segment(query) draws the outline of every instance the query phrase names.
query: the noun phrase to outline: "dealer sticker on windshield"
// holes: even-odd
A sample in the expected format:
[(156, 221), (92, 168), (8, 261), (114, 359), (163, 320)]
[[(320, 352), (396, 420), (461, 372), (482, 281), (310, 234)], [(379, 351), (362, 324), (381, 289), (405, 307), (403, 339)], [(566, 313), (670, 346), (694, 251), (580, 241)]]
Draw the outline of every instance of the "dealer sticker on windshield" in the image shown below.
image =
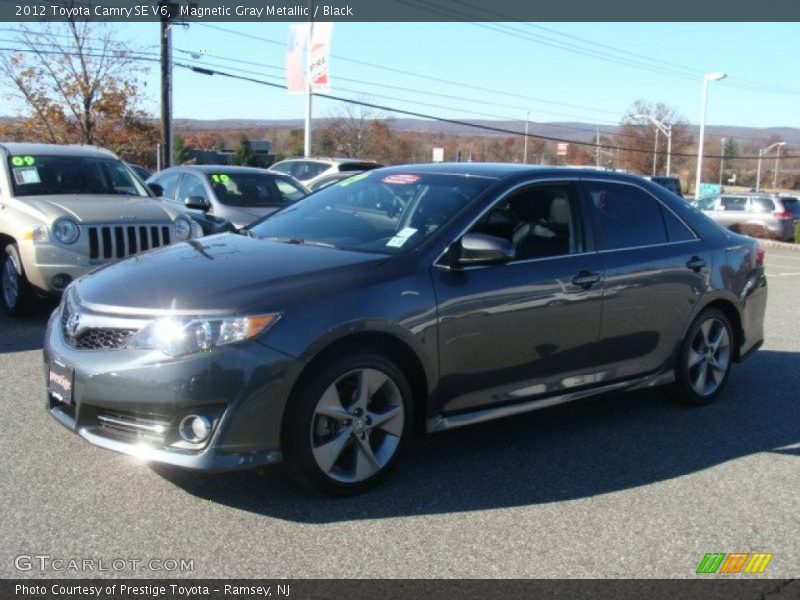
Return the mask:
[(414, 183), (420, 180), (419, 176), (411, 174), (394, 174), (383, 178), (380, 182), (387, 184), (401, 185)]
[(42, 183), (37, 167), (23, 167), (13, 169), (14, 178), (17, 185), (34, 184)]
[(386, 243), (386, 247), (402, 247), (408, 240), (412, 236), (417, 232), (417, 229), (410, 227), (405, 227), (400, 231)]

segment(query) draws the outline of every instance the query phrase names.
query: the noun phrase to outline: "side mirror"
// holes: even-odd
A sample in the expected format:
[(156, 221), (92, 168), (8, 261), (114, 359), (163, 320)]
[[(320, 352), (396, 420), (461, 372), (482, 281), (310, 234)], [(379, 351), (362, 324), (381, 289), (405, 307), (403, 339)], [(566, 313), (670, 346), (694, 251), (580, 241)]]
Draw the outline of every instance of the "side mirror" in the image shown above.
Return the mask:
[(210, 204), (206, 198), (201, 196), (188, 196), (184, 201), (184, 206), (189, 209), (194, 209), (198, 210), (207, 211), (211, 209)]
[(154, 183), (148, 183), (148, 187), (153, 194), (157, 197), (162, 197), (164, 193), (164, 188), (160, 184)]
[(515, 259), (515, 249), (511, 242), (503, 238), (479, 233), (467, 233), (461, 239), (460, 253), (457, 259), (457, 263), (463, 266), (484, 265), (502, 263)]

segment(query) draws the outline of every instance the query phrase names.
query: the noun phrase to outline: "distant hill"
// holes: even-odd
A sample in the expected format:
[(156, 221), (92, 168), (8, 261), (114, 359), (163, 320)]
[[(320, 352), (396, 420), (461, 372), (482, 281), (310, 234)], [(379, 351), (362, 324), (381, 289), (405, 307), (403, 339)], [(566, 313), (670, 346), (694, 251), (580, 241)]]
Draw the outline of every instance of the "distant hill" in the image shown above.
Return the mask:
[[(225, 119), (217, 120), (175, 119), (174, 128), (186, 131), (286, 128), (301, 129), (305, 126), (302, 119)], [(600, 125), (582, 122), (550, 122), (548, 123), (530, 123), (529, 132), (536, 135), (580, 141), (589, 141), (593, 139), (597, 127), (602, 135), (614, 135), (618, 128), (612, 125)], [(760, 128), (725, 125), (707, 125), (706, 130), (709, 135), (740, 138), (769, 140), (773, 136), (792, 145), (800, 143), (800, 128), (783, 127)], [(474, 135), (483, 130), (463, 125), (422, 119), (399, 118), (390, 120), (394, 131), (436, 133), (450, 135)], [(519, 121), (469, 120), (477, 125), (518, 132), (524, 131), (525, 123)], [(314, 121), (315, 127), (323, 127), (333, 119), (317, 117)], [(484, 130), (488, 135), (492, 135), (491, 131)], [(501, 131), (496, 135), (504, 135)]]

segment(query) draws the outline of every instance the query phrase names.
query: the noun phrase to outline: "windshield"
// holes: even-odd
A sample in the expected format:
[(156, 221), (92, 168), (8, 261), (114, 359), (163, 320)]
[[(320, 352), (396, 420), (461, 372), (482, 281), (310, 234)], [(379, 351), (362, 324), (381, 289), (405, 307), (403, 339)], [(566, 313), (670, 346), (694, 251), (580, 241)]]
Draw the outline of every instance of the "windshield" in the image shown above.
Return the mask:
[(122, 195), (147, 197), (149, 194), (146, 188), (122, 161), (109, 157), (61, 156), (48, 156), (26, 155), (24, 156), (9, 156), (8, 163), (15, 196), (74, 194)]
[(255, 208), (260, 207), (285, 207), (306, 196), (308, 192), (290, 179), (276, 174), (252, 172), (227, 172), (222, 169), (219, 173), (208, 174), (208, 178), (217, 199), (220, 203), (230, 206)]
[(273, 215), (252, 228), (250, 233), (256, 237), (275, 239), (291, 243), (315, 243), (351, 250), (389, 254), (394, 254), (415, 248), (451, 219), (456, 213), (494, 181), (488, 178), (410, 173), (384, 173), (372, 171), (349, 178), (318, 191), (294, 206)]

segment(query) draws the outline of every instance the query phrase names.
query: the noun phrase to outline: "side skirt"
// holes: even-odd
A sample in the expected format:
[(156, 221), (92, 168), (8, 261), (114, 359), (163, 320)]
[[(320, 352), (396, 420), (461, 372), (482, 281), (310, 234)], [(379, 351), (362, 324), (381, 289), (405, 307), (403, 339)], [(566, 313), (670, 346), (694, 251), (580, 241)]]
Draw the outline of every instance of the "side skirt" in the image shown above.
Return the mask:
[(447, 415), (437, 415), (427, 420), (426, 429), (428, 433), (432, 433), (533, 411), (617, 390), (623, 390), (628, 391), (665, 385), (675, 381), (674, 369), (653, 375), (613, 383), (548, 397), (520, 402), (515, 404), (483, 409), (462, 413)]

